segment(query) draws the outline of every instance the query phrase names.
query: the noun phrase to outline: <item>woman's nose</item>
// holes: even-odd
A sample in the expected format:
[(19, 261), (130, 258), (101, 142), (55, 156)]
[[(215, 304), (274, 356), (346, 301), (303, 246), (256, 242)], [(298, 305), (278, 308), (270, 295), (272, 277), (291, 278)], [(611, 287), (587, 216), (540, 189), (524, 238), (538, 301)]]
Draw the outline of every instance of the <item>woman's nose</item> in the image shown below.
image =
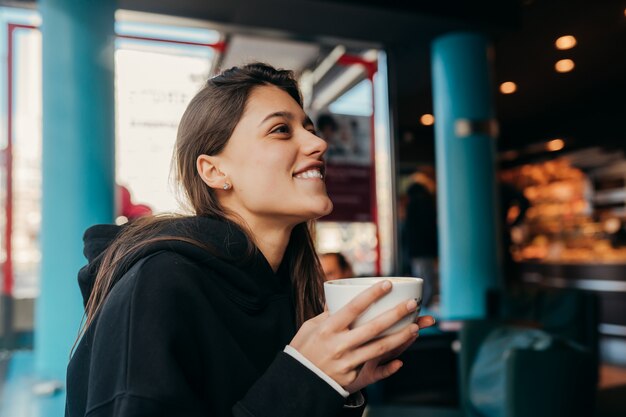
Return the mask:
[(322, 155), (327, 151), (328, 145), (326, 141), (315, 134), (311, 133), (310, 131), (306, 131), (306, 136), (303, 141), (303, 150), (306, 155), (313, 155), (318, 154)]

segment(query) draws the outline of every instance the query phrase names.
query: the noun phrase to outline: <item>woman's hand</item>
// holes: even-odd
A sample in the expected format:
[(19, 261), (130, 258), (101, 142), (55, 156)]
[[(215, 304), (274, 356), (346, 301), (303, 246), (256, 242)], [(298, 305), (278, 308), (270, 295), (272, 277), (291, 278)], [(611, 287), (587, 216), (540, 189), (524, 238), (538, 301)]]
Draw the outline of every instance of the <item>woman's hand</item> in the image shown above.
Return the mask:
[[(347, 386), (344, 386), (344, 389), (352, 394), (364, 388), (369, 385), (392, 375), (398, 371), (403, 365), (402, 361), (395, 358), (401, 354), (413, 344), (418, 336), (416, 335), (405, 343), (387, 354), (381, 356), (366, 362), (359, 372), (357, 377), (354, 382)], [(418, 318), (417, 323), (420, 329), (426, 328), (434, 325), (435, 321), (432, 316), (423, 316)]]
[[(414, 341), (419, 329), (418, 323), (414, 323), (395, 333), (373, 340), (379, 334), (416, 309), (415, 300), (408, 300), (363, 325), (351, 330), (347, 327), (374, 302), (390, 291), (391, 281), (385, 281), (368, 289), (360, 294), (332, 316), (325, 312), (305, 322), (289, 345), (294, 348), (335, 381), (350, 392), (354, 392), (367, 385), (389, 376), (397, 371), (400, 367), (397, 360), (380, 366), (384, 359), (393, 357), (404, 350)], [(424, 317), (420, 323), (426, 326), (433, 322), (432, 318)]]

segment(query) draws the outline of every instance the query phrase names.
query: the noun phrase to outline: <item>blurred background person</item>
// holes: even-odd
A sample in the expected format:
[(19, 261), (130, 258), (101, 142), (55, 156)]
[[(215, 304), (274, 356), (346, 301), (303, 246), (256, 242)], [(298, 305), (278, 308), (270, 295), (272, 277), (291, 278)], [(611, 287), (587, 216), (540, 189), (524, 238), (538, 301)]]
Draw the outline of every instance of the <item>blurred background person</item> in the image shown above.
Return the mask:
[(407, 195), (405, 219), (401, 233), (402, 245), (404, 253), (404, 258), (408, 260), (409, 273), (413, 276), (422, 278), (424, 282), (423, 293), (423, 302), (427, 307), (433, 300), (433, 296), (436, 291), (437, 281), (436, 261), (438, 256), (437, 219), (435, 189), (435, 183), (428, 171), (417, 172), (413, 177), (415, 182), (407, 188)]
[(331, 253), (326, 253), (319, 256), (320, 260), (325, 276), (325, 280), (327, 281), (336, 279), (349, 278), (354, 276), (351, 264), (344, 255), (338, 252), (333, 252)]
[(325, 113), (318, 117), (316, 126), (319, 136), (325, 140), (328, 144), (328, 149), (325, 160), (330, 161), (335, 157), (348, 158), (352, 158), (360, 154), (356, 140), (358, 133), (358, 123), (353, 119), (348, 122), (343, 118), (338, 119), (330, 114)]
[(499, 182), (500, 224), (502, 240), (502, 248), (504, 281), (507, 285), (517, 281), (518, 274), (512, 252), (512, 246), (513, 242), (511, 233), (513, 228), (521, 224), (530, 205), (529, 201), (519, 189), (512, 183), (501, 177)]

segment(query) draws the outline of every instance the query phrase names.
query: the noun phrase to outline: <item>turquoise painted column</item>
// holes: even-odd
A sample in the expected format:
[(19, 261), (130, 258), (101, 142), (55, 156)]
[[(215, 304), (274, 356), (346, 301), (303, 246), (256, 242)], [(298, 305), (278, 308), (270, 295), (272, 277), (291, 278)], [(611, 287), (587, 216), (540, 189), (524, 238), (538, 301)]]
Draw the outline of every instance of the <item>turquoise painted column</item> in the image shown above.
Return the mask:
[(115, 2), (104, 0), (40, 0), (39, 4), (42, 20), (43, 64), (43, 195), (41, 242), (42, 257), (41, 292), (36, 304), (35, 345), (35, 368), (40, 377), (64, 380), (70, 350), (77, 336), (83, 311), (82, 302), (76, 278), (78, 270), (86, 263), (82, 253), (82, 234), (87, 227), (96, 223), (112, 222), (114, 214), (114, 22)]
[(495, 139), (497, 135), (497, 125), (494, 119), (491, 71), (491, 51), (488, 40), (482, 35), (470, 33), (452, 33), (436, 39), (432, 46), (432, 63), (439, 218), (439, 240), (442, 318), (451, 319), (467, 319), (484, 317), (486, 290), (499, 285), (500, 268), (498, 218), (495, 183)]

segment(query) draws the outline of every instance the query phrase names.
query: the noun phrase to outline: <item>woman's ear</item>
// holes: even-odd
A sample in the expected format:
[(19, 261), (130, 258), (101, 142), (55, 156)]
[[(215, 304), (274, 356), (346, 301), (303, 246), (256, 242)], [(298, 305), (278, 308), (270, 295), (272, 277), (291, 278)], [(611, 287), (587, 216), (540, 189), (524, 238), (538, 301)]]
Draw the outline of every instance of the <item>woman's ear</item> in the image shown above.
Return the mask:
[(226, 174), (220, 171), (219, 167), (220, 159), (219, 157), (202, 154), (203, 155), (198, 156), (196, 163), (198, 173), (204, 182), (210, 187), (216, 189), (225, 189), (224, 185), (228, 183)]

